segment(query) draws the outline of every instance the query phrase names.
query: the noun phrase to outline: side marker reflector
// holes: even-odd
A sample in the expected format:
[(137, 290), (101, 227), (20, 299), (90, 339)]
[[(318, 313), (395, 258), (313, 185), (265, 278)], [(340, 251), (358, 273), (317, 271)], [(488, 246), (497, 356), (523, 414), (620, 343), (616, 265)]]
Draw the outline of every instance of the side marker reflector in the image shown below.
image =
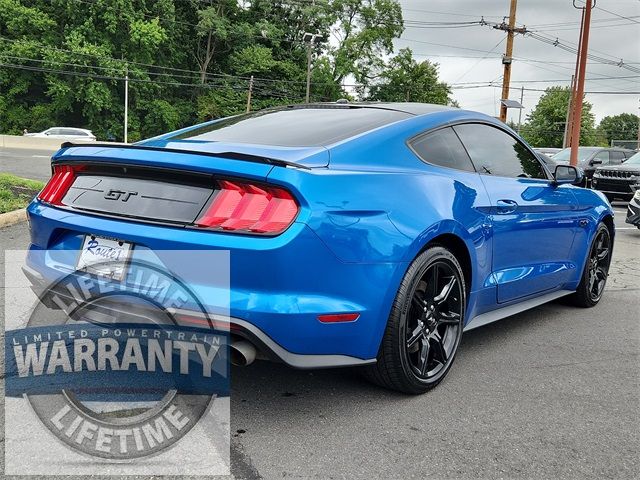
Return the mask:
[(333, 314), (319, 315), (318, 320), (323, 323), (335, 323), (354, 322), (359, 318), (360, 314), (358, 313), (345, 313), (341, 314)]

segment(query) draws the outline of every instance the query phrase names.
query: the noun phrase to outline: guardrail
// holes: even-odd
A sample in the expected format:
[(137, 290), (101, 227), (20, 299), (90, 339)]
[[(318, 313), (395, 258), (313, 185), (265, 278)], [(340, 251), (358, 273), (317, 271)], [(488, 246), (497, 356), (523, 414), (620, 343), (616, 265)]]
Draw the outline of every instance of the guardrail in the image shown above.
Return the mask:
[[(0, 135), (0, 148), (20, 148), (40, 150), (50, 151), (52, 152), (57, 150), (60, 148), (61, 144), (67, 142), (68, 140), (39, 137), (4, 135)], [(112, 142), (99, 142), (102, 143), (114, 143)]]

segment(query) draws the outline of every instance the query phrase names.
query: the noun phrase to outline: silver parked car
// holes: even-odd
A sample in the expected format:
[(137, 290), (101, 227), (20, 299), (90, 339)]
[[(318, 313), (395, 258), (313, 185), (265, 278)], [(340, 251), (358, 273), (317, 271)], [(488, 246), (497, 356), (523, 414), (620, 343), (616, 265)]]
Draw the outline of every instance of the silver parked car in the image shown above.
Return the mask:
[(34, 133), (24, 133), (25, 136), (59, 139), (73, 141), (96, 141), (96, 138), (90, 130), (70, 127), (52, 127), (42, 132)]

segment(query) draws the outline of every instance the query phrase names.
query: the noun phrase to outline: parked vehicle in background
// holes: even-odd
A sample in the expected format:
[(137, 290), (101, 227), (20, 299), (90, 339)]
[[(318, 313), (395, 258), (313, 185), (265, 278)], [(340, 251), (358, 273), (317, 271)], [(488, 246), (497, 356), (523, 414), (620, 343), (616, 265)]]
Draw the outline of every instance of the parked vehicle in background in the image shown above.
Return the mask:
[(547, 155), (549, 157), (551, 157), (563, 150), (560, 148), (542, 147), (544, 148), (534, 148), (534, 152), (535, 151), (539, 153)]
[[(636, 153), (632, 150), (618, 148), (596, 147), (578, 147), (578, 167), (582, 168), (585, 176), (585, 186), (589, 185), (596, 169), (600, 166), (619, 165)], [(554, 161), (565, 164), (570, 162), (571, 148), (565, 148), (554, 156)]]
[(24, 136), (47, 138), (75, 141), (96, 141), (96, 137), (90, 130), (68, 127), (52, 127), (42, 132), (34, 133), (25, 133)]
[(556, 166), (561, 164), (560, 163), (555, 161), (552, 157), (539, 151), (537, 151), (537, 155), (540, 160), (548, 167), (551, 172), (555, 171)]
[(621, 165), (602, 167), (597, 168), (593, 176), (592, 184), (593, 188), (604, 192), (611, 201), (617, 198), (629, 200), (633, 197), (635, 191), (640, 188), (640, 153), (637, 153)]
[(626, 219), (626, 223), (632, 224), (640, 229), (640, 187), (638, 187), (628, 206), (628, 210)]

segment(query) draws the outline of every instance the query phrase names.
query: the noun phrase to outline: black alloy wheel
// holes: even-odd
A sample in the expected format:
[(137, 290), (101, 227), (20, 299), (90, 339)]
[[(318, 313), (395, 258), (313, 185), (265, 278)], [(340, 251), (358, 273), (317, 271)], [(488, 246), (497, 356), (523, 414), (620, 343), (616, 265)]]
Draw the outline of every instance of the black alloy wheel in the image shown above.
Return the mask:
[(458, 334), (462, 327), (461, 320), (464, 309), (461, 302), (463, 297), (460, 282), (453, 265), (444, 261), (438, 261), (429, 265), (413, 292), (411, 307), (406, 318), (406, 352), (407, 360), (415, 375), (420, 379), (429, 380), (439, 375), (447, 366), (452, 359), (457, 345)]
[(599, 230), (593, 243), (588, 261), (588, 288), (590, 297), (592, 301), (597, 303), (602, 296), (607, 279), (610, 262), (611, 243), (608, 229), (604, 228)]
[(578, 306), (588, 308), (597, 305), (601, 299), (605, 289), (610, 265), (613, 246), (611, 234), (607, 226), (601, 223), (598, 227), (591, 245), (586, 263), (580, 283), (576, 292), (571, 298), (574, 304)]
[(450, 251), (441, 246), (433, 246), (425, 251), (412, 262), (402, 281), (391, 311), (376, 363), (366, 368), (365, 373), (370, 380), (388, 388), (412, 394), (422, 393), (434, 387), (445, 377), (453, 363), (461, 338), (466, 305), (466, 288), (464, 276), (458, 260)]

